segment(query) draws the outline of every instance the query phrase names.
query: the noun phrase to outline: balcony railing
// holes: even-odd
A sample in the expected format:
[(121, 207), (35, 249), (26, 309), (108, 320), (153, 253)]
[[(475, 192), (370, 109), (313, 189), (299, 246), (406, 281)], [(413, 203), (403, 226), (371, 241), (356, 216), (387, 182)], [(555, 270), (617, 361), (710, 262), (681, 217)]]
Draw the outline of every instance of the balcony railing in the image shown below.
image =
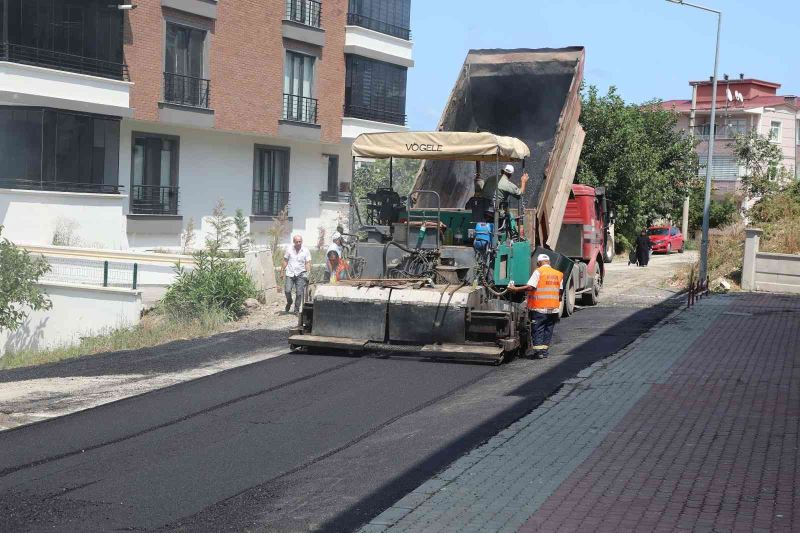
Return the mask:
[(210, 80), (189, 76), (171, 73), (164, 73), (164, 101), (168, 103), (201, 108), (210, 108)]
[(411, 35), (410, 29), (387, 23), (383, 21), (350, 12), (347, 17), (347, 24), (363, 27), (369, 29), (406, 40), (410, 40)]
[(317, 99), (310, 98), (296, 95), (284, 94), (283, 119), (293, 121), (313, 124), (317, 124), (317, 119), (318, 103)]
[(14, 179), (0, 178), (0, 188), (11, 189), (38, 190), (58, 192), (78, 192), (89, 193), (112, 194), (120, 194), (121, 185), (62, 181), (49, 181), (22, 179)]
[(265, 216), (278, 216), (282, 210), (288, 206), (290, 193), (285, 191), (281, 191), (254, 189), (253, 194), (253, 202), (252, 211), (254, 215)]
[(6, 42), (0, 42), (0, 61), (5, 61), (78, 73), (119, 80), (129, 80), (128, 69), (127, 65), (55, 51), (19, 45)]
[(179, 187), (167, 186), (133, 185), (131, 189), (132, 194), (131, 203), (131, 213), (136, 214), (159, 215), (178, 215)]
[(344, 115), (347, 117), (383, 122), (400, 125), (406, 125), (406, 115), (404, 114), (385, 109), (361, 106), (350, 105), (346, 104), (344, 107)]
[(321, 3), (314, 0), (286, 0), (286, 12), (285, 19), (316, 28), (321, 28)]
[[(717, 126), (715, 129), (715, 139), (732, 139), (739, 135), (745, 134), (749, 131), (748, 127), (736, 125), (738, 126)], [(707, 123), (703, 125), (695, 126), (694, 136), (706, 141), (710, 135), (710, 127)]]

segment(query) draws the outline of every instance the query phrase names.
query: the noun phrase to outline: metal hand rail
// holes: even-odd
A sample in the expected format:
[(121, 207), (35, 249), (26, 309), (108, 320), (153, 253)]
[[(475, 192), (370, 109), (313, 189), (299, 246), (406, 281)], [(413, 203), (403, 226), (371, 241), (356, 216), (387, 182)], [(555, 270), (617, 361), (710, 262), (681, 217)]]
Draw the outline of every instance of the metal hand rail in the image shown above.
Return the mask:
[(0, 188), (12, 189), (35, 190), (40, 190), (58, 192), (78, 192), (108, 194), (119, 194), (123, 186), (119, 185), (63, 181), (52, 181), (21, 179), (14, 179), (0, 178)]
[(172, 73), (164, 72), (164, 102), (200, 108), (209, 108), (210, 104), (210, 80), (201, 78)]
[(321, 28), (321, 14), (322, 6), (319, 1), (311, 0), (286, 0), (286, 10), (285, 19), (316, 28)]
[(122, 63), (118, 63), (51, 50), (25, 46), (6, 42), (0, 42), (0, 61), (6, 61), (43, 67), (113, 79), (129, 81), (128, 65)]
[(131, 189), (131, 212), (135, 214), (178, 215), (179, 195), (179, 187), (169, 186), (133, 185)]
[(406, 40), (410, 40), (411, 36), (411, 29), (395, 25), (376, 19), (372, 18), (356, 13), (349, 12), (347, 16), (347, 24), (363, 27), (369, 29)]
[(406, 125), (406, 115), (398, 112), (380, 108), (360, 106), (349, 104), (345, 104), (344, 109), (344, 115), (347, 117), (358, 118), (401, 125)]
[(267, 216), (277, 216), (289, 203), (290, 192), (286, 191), (282, 191), (253, 189), (253, 202), (252, 211), (254, 215)]
[(289, 94), (284, 94), (283, 119), (293, 121), (313, 124), (317, 124), (318, 104), (318, 100), (313, 98)]

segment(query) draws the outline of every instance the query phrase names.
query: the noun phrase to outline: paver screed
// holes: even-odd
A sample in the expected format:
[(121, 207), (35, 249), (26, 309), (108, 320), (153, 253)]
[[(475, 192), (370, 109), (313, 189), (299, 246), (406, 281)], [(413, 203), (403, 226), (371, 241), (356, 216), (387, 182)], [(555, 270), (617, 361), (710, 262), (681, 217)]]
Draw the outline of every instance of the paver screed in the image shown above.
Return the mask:
[(690, 529), (780, 527), (792, 528), (792, 504), (799, 506), (796, 475), (800, 377), (800, 298), (760, 295), (739, 295), (707, 298), (691, 309), (675, 315), (619, 353), (586, 369), (538, 408), (406, 496), (362, 528), (363, 532), (517, 531), (672, 530), (682, 527)]

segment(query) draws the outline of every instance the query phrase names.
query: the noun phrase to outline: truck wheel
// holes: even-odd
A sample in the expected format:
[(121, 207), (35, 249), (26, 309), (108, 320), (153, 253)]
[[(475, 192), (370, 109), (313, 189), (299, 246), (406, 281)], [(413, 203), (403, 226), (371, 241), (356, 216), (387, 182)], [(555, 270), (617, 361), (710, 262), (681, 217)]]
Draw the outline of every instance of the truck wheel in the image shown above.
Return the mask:
[(582, 294), (582, 305), (591, 306), (597, 305), (599, 298), (599, 294), (602, 283), (602, 276), (599, 263), (595, 263), (595, 270), (590, 290)]
[(562, 301), (561, 310), (561, 317), (568, 317), (574, 314), (576, 299), (576, 290), (574, 276), (570, 276), (569, 284)]
[(615, 244), (614, 239), (611, 235), (607, 235), (606, 241), (603, 254), (603, 259), (605, 263), (611, 263), (615, 255)]

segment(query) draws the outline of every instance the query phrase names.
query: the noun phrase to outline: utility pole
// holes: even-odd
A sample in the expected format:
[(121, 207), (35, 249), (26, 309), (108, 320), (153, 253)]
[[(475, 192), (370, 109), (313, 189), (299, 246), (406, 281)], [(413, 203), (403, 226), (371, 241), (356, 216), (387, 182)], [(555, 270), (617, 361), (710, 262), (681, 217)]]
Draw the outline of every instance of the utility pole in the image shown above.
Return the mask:
[(718, 18), (716, 38), (716, 46), (712, 84), (712, 95), (709, 140), (709, 148), (707, 162), (702, 231), (700, 258), (699, 279), (704, 282), (708, 274), (708, 245), (709, 219), (712, 179), (712, 175), (714, 148), (717, 93), (717, 83), (722, 13), (717, 10), (679, 0), (666, 0), (669, 2), (695, 8), (716, 14)]
[[(696, 124), (695, 123), (697, 96), (697, 84), (692, 84), (692, 95), (691, 106), (689, 116), (689, 130), (692, 141), (694, 141)], [(685, 239), (690, 238), (688, 225), (689, 223), (690, 197), (689, 193), (687, 191), (687, 195), (684, 201), (682, 219), (682, 233)]]

